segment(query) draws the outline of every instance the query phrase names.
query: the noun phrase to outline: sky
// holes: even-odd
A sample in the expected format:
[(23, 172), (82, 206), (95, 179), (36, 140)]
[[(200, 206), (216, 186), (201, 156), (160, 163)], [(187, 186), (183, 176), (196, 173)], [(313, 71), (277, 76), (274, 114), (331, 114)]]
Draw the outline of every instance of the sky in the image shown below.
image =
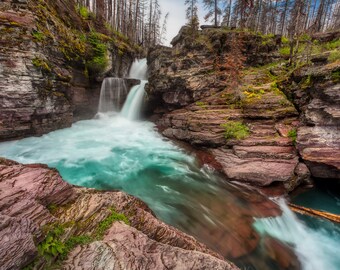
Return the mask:
[[(159, 0), (163, 16), (168, 12), (169, 12), (169, 16), (167, 26), (167, 31), (166, 40), (164, 45), (170, 46), (171, 39), (177, 35), (181, 27), (182, 26), (186, 24), (185, 8), (184, 1), (186, 0)], [(203, 7), (199, 4), (199, 10), (200, 24), (204, 24), (203, 15), (204, 11)]]

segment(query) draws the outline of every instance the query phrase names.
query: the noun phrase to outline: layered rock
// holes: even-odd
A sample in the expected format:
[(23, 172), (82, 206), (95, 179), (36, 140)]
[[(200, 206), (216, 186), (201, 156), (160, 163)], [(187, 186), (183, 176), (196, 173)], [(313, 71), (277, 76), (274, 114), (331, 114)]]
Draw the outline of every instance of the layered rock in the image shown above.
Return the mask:
[(85, 246), (78, 247), (70, 254), (62, 269), (141, 269), (237, 269), (235, 266), (222, 260), (219, 260), (212, 256), (200, 252), (187, 250), (154, 241), (141, 232), (122, 223), (115, 223), (109, 230), (103, 241), (95, 242)]
[(75, 2), (65, 3), (61, 1), (23, 1), (8, 0), (0, 2), (0, 81), (0, 140), (5, 140), (34, 135), (40, 135), (58, 129), (70, 126), (74, 121), (93, 117), (97, 111), (102, 76), (125, 76), (133, 59), (133, 54), (127, 51), (122, 57), (113, 46), (108, 54), (111, 64), (114, 58), (114, 65), (109, 64), (105, 70), (99, 74), (90, 74), (85, 66), (86, 46), (79, 38), (81, 31), (87, 34), (90, 30), (87, 22), (85, 23), (77, 12)]
[[(127, 268), (132, 269), (156, 269), (167, 269), (171, 266), (178, 270), (187, 265), (191, 266), (195, 269), (239, 269), (193, 238), (156, 219), (146, 205), (139, 200), (121, 192), (104, 192), (74, 187), (64, 182), (56, 171), (50, 169), (44, 165), (23, 165), (12, 161), (0, 159), (0, 234), (1, 238), (0, 253), (0, 262), (2, 269), (19, 269), (33, 262), (36, 267), (43, 268), (50, 262), (38, 255), (37, 247), (46, 240), (46, 235), (50, 233), (53, 228), (62, 228), (62, 238), (64, 242), (73, 237), (86, 237), (93, 240), (86, 244), (75, 248), (69, 255), (62, 269), (106, 269), (109, 265), (115, 269)], [(113, 210), (118, 212), (124, 213), (132, 227), (121, 223), (109, 223), (109, 230), (103, 239), (95, 237), (101, 222), (107, 221)]]
[[(173, 49), (159, 47), (149, 54), (150, 76), (148, 90), (150, 105), (153, 109), (153, 117), (164, 136), (185, 141), (195, 146), (209, 148), (217, 161), (221, 164), (222, 170), (230, 180), (251, 183), (262, 186), (266, 186), (276, 182), (282, 182), (288, 191), (304, 181), (308, 181), (310, 174), (308, 170), (300, 161), (291, 136), (299, 124), (299, 113), (283, 92), (278, 89), (276, 83), (276, 76), (270, 66), (256, 67), (251, 66), (270, 62), (277, 58), (277, 43), (276, 38), (267, 38), (250, 34), (240, 34), (221, 29), (206, 29), (200, 35), (197, 40), (204, 40), (208, 45), (192, 42), (189, 46), (183, 31), (175, 40)], [(226, 138), (226, 124), (232, 122), (242, 126), (250, 131), (243, 139)]]
[(303, 159), (308, 166), (313, 176), (319, 178), (323, 178), (340, 179), (340, 107), (339, 103), (340, 99), (340, 84), (339, 80), (340, 68), (340, 62), (316, 64), (312, 66), (303, 67), (293, 73), (291, 77), (281, 87), (292, 99), (301, 112), (300, 118), (301, 124), (298, 130), (297, 143), (297, 147)]

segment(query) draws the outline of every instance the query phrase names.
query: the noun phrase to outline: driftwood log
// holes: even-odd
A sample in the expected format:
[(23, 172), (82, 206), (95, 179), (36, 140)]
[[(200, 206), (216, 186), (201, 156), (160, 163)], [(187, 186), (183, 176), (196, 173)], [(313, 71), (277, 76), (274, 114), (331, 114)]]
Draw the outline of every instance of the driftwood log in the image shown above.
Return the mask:
[(297, 213), (303, 214), (304, 215), (308, 215), (314, 217), (319, 217), (327, 219), (333, 222), (340, 223), (340, 215), (330, 213), (323, 211), (313, 209), (293, 204), (290, 203), (289, 206), (291, 210)]

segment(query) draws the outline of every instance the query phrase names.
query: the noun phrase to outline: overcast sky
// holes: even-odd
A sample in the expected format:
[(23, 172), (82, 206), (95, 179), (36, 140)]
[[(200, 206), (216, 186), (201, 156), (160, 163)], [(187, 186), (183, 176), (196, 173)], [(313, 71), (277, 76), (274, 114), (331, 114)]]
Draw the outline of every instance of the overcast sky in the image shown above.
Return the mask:
[[(163, 17), (169, 11), (169, 15), (167, 27), (167, 37), (166, 35), (167, 40), (165, 45), (169, 45), (172, 39), (172, 38), (176, 36), (180, 29), (186, 22), (184, 0), (159, 0), (162, 11)], [(199, 6), (199, 10), (200, 24), (204, 24), (204, 20), (202, 19), (203, 15), (202, 12), (204, 12), (203, 8)]]

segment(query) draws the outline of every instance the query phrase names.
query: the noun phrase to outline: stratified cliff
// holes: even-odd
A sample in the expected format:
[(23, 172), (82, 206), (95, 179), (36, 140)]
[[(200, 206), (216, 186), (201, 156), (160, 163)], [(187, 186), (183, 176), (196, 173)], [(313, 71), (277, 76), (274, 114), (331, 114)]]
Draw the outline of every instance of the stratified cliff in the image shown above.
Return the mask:
[(310, 169), (313, 176), (319, 178), (340, 179), (340, 61), (327, 63), (327, 53), (326, 56), (315, 58), (315, 63), (311, 66), (305, 66), (298, 69), (286, 80), (282, 82), (281, 86), (283, 90), (291, 99), (299, 110), (301, 123), (297, 132), (297, 148), (302, 158), (306, 163)]
[(114, 35), (110, 29), (105, 28), (105, 22), (99, 17), (83, 16), (73, 1), (4, 0), (0, 4), (0, 140), (4, 140), (33, 135), (40, 135), (50, 131), (70, 126), (74, 120), (93, 117), (96, 111), (99, 97), (101, 76), (110, 71), (111, 75), (125, 76), (138, 48), (130, 44), (127, 39), (118, 34)]
[[(221, 29), (204, 29), (194, 38), (187, 33), (187, 28), (183, 28), (179, 34), (173, 41), (173, 48), (158, 47), (149, 54), (150, 76), (147, 92), (152, 115), (163, 134), (168, 137), (188, 142), (195, 146), (202, 147), (213, 154), (215, 158), (222, 166), (222, 170), (229, 180), (251, 183), (262, 186), (266, 186), (276, 182), (282, 183), (287, 191), (291, 191), (302, 182), (308, 183), (310, 178), (310, 169), (315, 177), (339, 177), (338, 159), (338, 126), (337, 115), (339, 111), (338, 98), (338, 82), (330, 77), (337, 75), (339, 62), (320, 65), (316, 63), (300, 70), (300, 76), (293, 67), (288, 67), (282, 52), (285, 45), (281, 43), (281, 37), (267, 36), (246, 32), (240, 32)], [(313, 91), (308, 91), (302, 95), (295, 80), (301, 81), (309, 77), (323, 77), (323, 79), (313, 81)], [(319, 142), (311, 143), (309, 133), (321, 130), (315, 136), (322, 139), (313, 138)], [(317, 166), (321, 164), (329, 166), (328, 172)], [(302, 109), (297, 103), (308, 102), (303, 106), (310, 109)], [(311, 72), (324, 74), (307, 75)], [(288, 94), (289, 88), (295, 95)]]

